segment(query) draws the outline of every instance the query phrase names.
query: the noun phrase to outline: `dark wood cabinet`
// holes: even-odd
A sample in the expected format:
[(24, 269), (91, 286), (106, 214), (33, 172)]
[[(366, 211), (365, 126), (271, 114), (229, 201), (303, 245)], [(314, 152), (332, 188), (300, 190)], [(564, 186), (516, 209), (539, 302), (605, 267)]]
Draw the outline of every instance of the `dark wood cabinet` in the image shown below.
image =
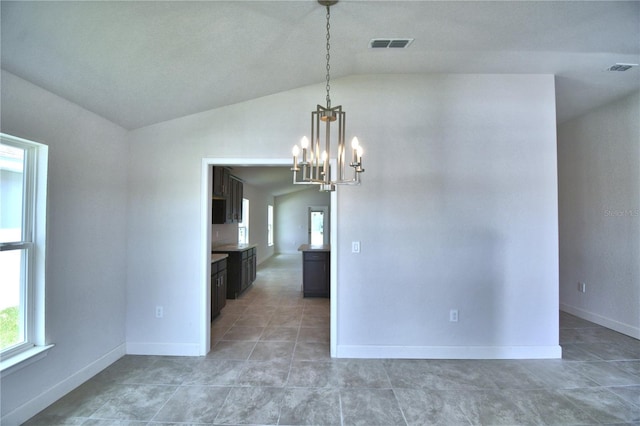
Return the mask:
[(227, 282), (227, 259), (222, 259), (211, 264), (211, 318), (212, 320), (218, 316), (221, 310), (226, 304)]
[(214, 166), (213, 169), (213, 185), (212, 189), (213, 197), (227, 197), (229, 192), (229, 179), (230, 175), (228, 169), (224, 167)]
[(232, 198), (234, 206), (234, 221), (240, 223), (243, 219), (243, 192), (244, 187), (242, 182), (234, 179), (234, 184)]
[(326, 251), (303, 251), (303, 293), (304, 297), (330, 297), (330, 252)]
[(212, 205), (212, 224), (228, 224), (241, 222), (243, 215), (242, 209), (243, 187), (243, 182), (231, 175), (228, 168), (217, 166), (213, 166)]
[(257, 273), (257, 249), (253, 247), (250, 251), (248, 259), (249, 269), (249, 278), (251, 282), (255, 281)]
[(243, 187), (243, 183), (232, 176), (230, 176), (229, 183), (230, 188), (229, 195), (227, 199), (226, 210), (226, 223), (238, 223), (242, 221), (243, 213), (242, 209)]
[(218, 250), (215, 249), (211, 250), (215, 253), (224, 253), (228, 254), (227, 263), (227, 275), (226, 298), (231, 299), (236, 299), (256, 280), (257, 254), (256, 248), (249, 248), (241, 250), (226, 250), (222, 249)]

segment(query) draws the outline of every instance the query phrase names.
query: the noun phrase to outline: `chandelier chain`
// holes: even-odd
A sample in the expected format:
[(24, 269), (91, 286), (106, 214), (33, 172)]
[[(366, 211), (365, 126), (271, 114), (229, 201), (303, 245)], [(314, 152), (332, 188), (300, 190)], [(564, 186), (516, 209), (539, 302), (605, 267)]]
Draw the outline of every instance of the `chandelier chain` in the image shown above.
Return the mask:
[(326, 37), (326, 62), (327, 60), (326, 67), (326, 92), (327, 92), (326, 96), (327, 108), (331, 108), (330, 89), (330, 6), (328, 5), (326, 6), (327, 10), (326, 19), (327, 19), (326, 28), (327, 32)]

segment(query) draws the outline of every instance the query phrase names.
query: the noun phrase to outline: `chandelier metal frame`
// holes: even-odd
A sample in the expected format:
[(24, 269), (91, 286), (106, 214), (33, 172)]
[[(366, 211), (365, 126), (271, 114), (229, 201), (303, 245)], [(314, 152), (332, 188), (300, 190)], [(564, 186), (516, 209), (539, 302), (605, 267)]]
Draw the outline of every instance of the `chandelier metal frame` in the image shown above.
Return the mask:
[[(320, 191), (334, 191), (337, 185), (360, 185), (360, 174), (364, 172), (362, 165), (362, 149), (357, 138), (353, 138), (351, 145), (351, 157), (349, 165), (353, 170), (353, 175), (351, 179), (346, 178), (346, 161), (345, 132), (346, 113), (341, 106), (332, 107), (330, 95), (330, 6), (335, 5), (339, 0), (317, 0), (320, 4), (326, 7), (326, 107), (318, 104), (315, 111), (311, 111), (311, 141), (304, 136), (301, 141), (301, 146), (295, 145), (293, 149), (293, 164), (292, 168), (294, 184), (318, 184)], [(329, 162), (331, 158), (332, 132), (331, 123), (334, 123), (333, 135), (337, 141), (337, 155), (336, 159), (337, 171), (337, 176), (336, 180), (331, 180), (331, 170)], [(321, 151), (321, 143), (324, 139), (324, 150)], [(301, 152), (302, 158), (298, 159)]]

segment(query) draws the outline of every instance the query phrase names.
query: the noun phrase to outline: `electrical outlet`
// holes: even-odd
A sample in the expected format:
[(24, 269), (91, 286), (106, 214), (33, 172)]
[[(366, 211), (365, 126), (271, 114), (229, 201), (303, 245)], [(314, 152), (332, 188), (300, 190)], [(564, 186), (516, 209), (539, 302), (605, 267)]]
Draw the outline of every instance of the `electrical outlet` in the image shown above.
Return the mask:
[(450, 309), (449, 321), (452, 322), (458, 322), (458, 310), (456, 309), (452, 309), (451, 311)]
[(584, 293), (586, 293), (586, 283), (582, 282), (579, 282), (578, 285), (578, 291)]
[(360, 253), (360, 242), (358, 241), (353, 241), (352, 244), (352, 253)]
[(163, 318), (163, 307), (161, 306), (156, 306), (155, 311), (156, 318)]

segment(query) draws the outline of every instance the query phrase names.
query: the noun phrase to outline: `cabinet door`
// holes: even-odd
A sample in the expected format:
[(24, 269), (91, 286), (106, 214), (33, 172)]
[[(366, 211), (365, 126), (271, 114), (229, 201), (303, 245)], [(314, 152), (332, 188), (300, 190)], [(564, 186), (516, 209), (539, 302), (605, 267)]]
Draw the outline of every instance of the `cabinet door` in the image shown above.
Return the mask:
[(211, 278), (211, 320), (212, 320), (219, 315), (218, 301), (219, 296), (218, 290), (219, 282), (218, 277), (218, 273), (212, 273)]
[(230, 176), (228, 168), (217, 166), (213, 166), (213, 183), (212, 192), (214, 197), (220, 197), (224, 198), (228, 197), (230, 192), (229, 181)]
[(303, 255), (303, 288), (304, 296), (319, 297), (328, 297), (329, 292), (327, 283), (329, 274), (327, 258), (327, 253), (309, 253), (305, 252)]
[(235, 220), (238, 222), (242, 222), (243, 218), (243, 183), (240, 181), (236, 181), (235, 194)]
[(229, 191), (229, 195), (226, 206), (226, 223), (234, 223), (235, 221), (236, 210), (235, 206), (236, 200), (236, 190), (237, 180), (230, 176), (229, 181), (229, 185), (230, 189)]
[(242, 263), (241, 280), (242, 290), (246, 289), (250, 284), (249, 258), (243, 258)]
[(255, 281), (257, 276), (257, 257), (256, 248), (252, 249), (251, 262), (251, 282)]
[(217, 289), (217, 308), (218, 312), (226, 305), (227, 285), (227, 273), (226, 269), (218, 272), (218, 281), (219, 283)]

